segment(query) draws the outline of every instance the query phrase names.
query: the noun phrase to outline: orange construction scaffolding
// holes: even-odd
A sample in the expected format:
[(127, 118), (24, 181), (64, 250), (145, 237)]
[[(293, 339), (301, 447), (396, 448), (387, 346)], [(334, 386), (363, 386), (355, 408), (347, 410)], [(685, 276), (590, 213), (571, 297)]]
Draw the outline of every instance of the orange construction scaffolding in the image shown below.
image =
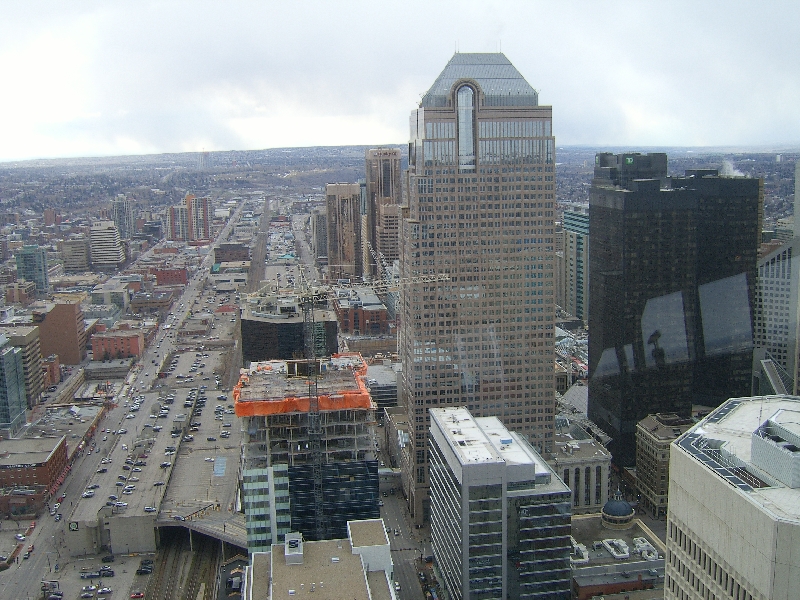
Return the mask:
[[(249, 416), (262, 416), (291, 413), (308, 412), (310, 405), (310, 396), (287, 396), (282, 398), (255, 400), (242, 400), (242, 388), (249, 386), (249, 376), (246, 372), (241, 374), (238, 384), (233, 389), (232, 396), (234, 400), (235, 412), (238, 417)], [(369, 409), (374, 408), (374, 404), (363, 380), (367, 372), (367, 365), (359, 353), (334, 354), (332, 358), (359, 358), (358, 366), (353, 368), (355, 389), (338, 390), (333, 393), (323, 393), (318, 396), (319, 411), (332, 411), (354, 409)], [(271, 370), (269, 365), (258, 366), (256, 371), (266, 371)], [(307, 380), (310, 386), (314, 383)]]

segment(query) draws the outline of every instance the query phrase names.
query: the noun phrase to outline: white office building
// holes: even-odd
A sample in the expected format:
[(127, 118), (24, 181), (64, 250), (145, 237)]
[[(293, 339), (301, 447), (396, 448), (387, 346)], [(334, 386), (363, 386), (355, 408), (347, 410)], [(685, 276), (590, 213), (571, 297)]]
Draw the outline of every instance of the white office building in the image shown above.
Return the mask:
[(676, 440), (671, 446), (665, 596), (666, 600), (787, 600), (799, 598), (800, 589), (800, 396), (777, 395), (730, 399)]
[(571, 491), (554, 473), (532, 446), (519, 435), (506, 429), (498, 417), (474, 418), (465, 407), (430, 408), (431, 426), (429, 439), (430, 461), (431, 538), (438, 578), (445, 588), (446, 598), (465, 600), (503, 598), (570, 599), (570, 551)]
[(116, 270), (125, 260), (125, 254), (124, 249), (121, 243), (119, 231), (113, 221), (100, 221), (92, 224), (90, 231), (91, 249), (91, 260), (93, 268), (101, 270)]

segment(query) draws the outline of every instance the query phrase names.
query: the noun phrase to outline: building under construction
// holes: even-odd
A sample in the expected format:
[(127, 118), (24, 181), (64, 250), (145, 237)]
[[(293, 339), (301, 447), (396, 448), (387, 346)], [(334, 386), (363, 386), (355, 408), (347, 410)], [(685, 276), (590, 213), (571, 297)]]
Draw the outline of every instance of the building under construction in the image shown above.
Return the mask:
[[(242, 303), (240, 320), (243, 362), (244, 366), (253, 361), (301, 359), (306, 355), (304, 339), (304, 315), (300, 297), (294, 294), (275, 291), (266, 291), (248, 296)], [(315, 356), (330, 356), (338, 351), (338, 326), (335, 312), (327, 309), (325, 302), (314, 307), (313, 314), (315, 349)]]
[[(233, 392), (236, 415), (243, 419), (244, 434), (241, 463), (242, 497), (245, 511), (249, 551), (260, 551), (282, 541), (288, 531), (300, 531), (306, 540), (345, 538), (347, 521), (379, 517), (379, 487), (375, 429), (375, 406), (364, 381), (368, 368), (360, 354), (350, 353), (315, 360), (309, 377), (309, 363), (305, 360), (251, 362), (249, 368), (242, 369), (240, 379)], [(309, 416), (312, 405), (312, 394), (316, 397), (321, 428), (319, 440), (322, 461), (321, 482), (316, 481)], [(314, 490), (320, 483), (321, 496)]]

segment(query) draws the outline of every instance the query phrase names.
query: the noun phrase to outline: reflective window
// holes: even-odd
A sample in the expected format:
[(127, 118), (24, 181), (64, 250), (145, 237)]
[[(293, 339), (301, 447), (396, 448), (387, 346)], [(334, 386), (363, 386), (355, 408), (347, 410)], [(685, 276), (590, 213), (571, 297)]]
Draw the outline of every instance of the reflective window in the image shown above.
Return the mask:
[(465, 85), (460, 88), (457, 93), (458, 138), (459, 171), (475, 171), (474, 117), (474, 92), (471, 87)]

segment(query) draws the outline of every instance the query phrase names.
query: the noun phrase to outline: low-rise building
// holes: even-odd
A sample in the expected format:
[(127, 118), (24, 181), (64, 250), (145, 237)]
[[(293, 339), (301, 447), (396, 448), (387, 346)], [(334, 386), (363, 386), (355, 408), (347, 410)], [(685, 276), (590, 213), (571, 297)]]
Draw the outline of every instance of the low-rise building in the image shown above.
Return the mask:
[(555, 452), (546, 459), (548, 463), (572, 492), (572, 514), (599, 513), (608, 500), (610, 482), (611, 454), (600, 442), (587, 433), (581, 424), (560, 414), (556, 419), (556, 429), (554, 441)]
[(389, 333), (389, 321), (386, 307), (376, 294), (372, 288), (365, 287), (349, 289), (336, 288), (332, 302), (340, 327), (341, 334), (380, 335)]
[(247, 245), (239, 243), (221, 243), (220, 245), (214, 248), (214, 262), (219, 263), (241, 261), (250, 261), (250, 249)]
[(348, 521), (346, 538), (323, 541), (305, 541), (302, 535), (295, 533), (287, 534), (284, 543), (272, 545), (270, 551), (251, 553), (251, 564), (245, 569), (242, 600), (267, 600), (312, 594), (325, 598), (344, 598), (356, 600), (395, 600), (399, 598), (394, 581), (394, 569), (389, 541), (386, 532), (386, 525), (382, 519)]
[(91, 339), (92, 351), (93, 360), (121, 359), (141, 356), (145, 349), (145, 337), (144, 332), (138, 329), (115, 329), (99, 333), (94, 334)]
[(693, 420), (670, 413), (656, 413), (646, 417), (637, 424), (636, 471), (637, 490), (640, 495), (640, 505), (658, 519), (667, 515), (669, 481), (669, 460), (671, 443), (684, 433), (694, 424)]
[(67, 443), (65, 435), (58, 436), (0, 440), (0, 488), (43, 486), (50, 489), (57, 485), (59, 477), (63, 474), (67, 466)]
[(6, 285), (5, 299), (7, 304), (19, 304), (27, 306), (36, 301), (36, 284), (32, 281), (17, 281)]

